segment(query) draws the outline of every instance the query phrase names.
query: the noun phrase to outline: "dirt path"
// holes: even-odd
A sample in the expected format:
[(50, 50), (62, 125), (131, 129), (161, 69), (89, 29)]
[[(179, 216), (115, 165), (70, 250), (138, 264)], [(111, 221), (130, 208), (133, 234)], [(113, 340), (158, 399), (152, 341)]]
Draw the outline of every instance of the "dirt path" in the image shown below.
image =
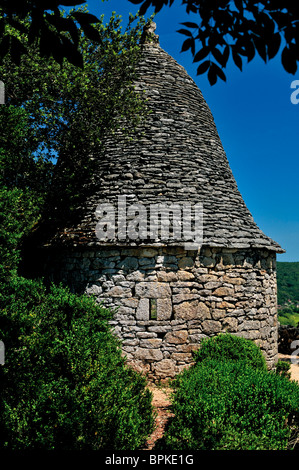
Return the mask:
[(166, 423), (173, 415), (170, 410), (171, 401), (170, 400), (170, 396), (172, 389), (168, 387), (159, 387), (151, 383), (148, 388), (152, 391), (153, 395), (153, 405), (157, 413), (156, 420), (156, 428), (150, 437), (144, 450), (152, 450), (157, 440), (161, 438), (163, 435)]
[[(157, 413), (156, 422), (156, 428), (150, 437), (144, 450), (152, 450), (157, 440), (161, 438), (163, 435), (166, 423), (173, 415), (170, 410), (171, 401), (170, 400), (171, 388), (167, 387), (159, 387), (153, 384), (150, 384), (149, 387), (153, 394), (153, 405)], [(291, 367), (290, 369), (291, 375), (291, 379), (299, 382), (299, 364), (295, 364), (291, 363)], [(291, 362), (292, 357), (291, 356), (279, 354), (279, 359), (284, 360)]]

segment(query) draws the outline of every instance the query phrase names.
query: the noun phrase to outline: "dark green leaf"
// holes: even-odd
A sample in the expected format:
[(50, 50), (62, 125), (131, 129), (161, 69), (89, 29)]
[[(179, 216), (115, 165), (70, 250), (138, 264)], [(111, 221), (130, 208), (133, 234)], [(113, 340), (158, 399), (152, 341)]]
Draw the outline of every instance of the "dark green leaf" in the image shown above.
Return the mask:
[(296, 57), (293, 50), (286, 46), (283, 50), (282, 53), (281, 58), (282, 64), (284, 68), (288, 73), (295, 74), (297, 70), (297, 66)]
[(254, 36), (253, 39), (256, 49), (260, 56), (264, 61), (265, 62), (267, 62), (268, 57), (266, 45), (265, 41), (262, 37)]
[(198, 66), (197, 71), (197, 75), (200, 75), (204, 73), (209, 69), (211, 62), (208, 60), (204, 61), (203, 63)]
[(198, 24), (191, 22), (183, 22), (185, 23), (180, 23), (183, 25), (189, 28), (194, 29), (198, 29), (199, 25), (198, 27)]
[(211, 86), (213, 86), (217, 81), (217, 72), (215, 68), (213, 63), (212, 63), (209, 69), (208, 74), (208, 79)]
[(189, 38), (185, 40), (182, 46), (181, 52), (187, 51), (187, 50), (191, 48), (191, 50), (194, 44), (194, 40), (193, 38)]
[(192, 37), (192, 33), (188, 30), (184, 29), (180, 29), (176, 31), (179, 32), (177, 33), (183, 34), (187, 36)]
[(236, 52), (234, 48), (232, 50), (232, 54), (235, 65), (242, 71), (243, 65), (241, 56)]
[(268, 55), (269, 59), (272, 59), (274, 57), (275, 57), (279, 50), (281, 43), (281, 38), (280, 33), (277, 33), (272, 36), (272, 40), (268, 43)]
[(227, 62), (227, 56), (224, 56), (224, 52), (223, 54), (219, 49), (215, 48), (212, 51), (212, 53), (214, 57), (219, 63), (222, 67), (225, 67)]
[(243, 0), (234, 0), (235, 5), (236, 7), (239, 11), (239, 12), (243, 13), (243, 8), (244, 10), (243, 4)]
[[(141, 16), (145, 15), (145, 14), (147, 10), (151, 5), (151, 1), (150, 0), (146, 0), (141, 6), (139, 11)], [(158, 10), (155, 10), (155, 12), (158, 12)], [(141, 3), (140, 1), (139, 3)]]
[(210, 49), (208, 47), (204, 47), (198, 51), (195, 55), (193, 61), (194, 62), (198, 62), (202, 60), (210, 53)]
[(91, 40), (97, 43), (100, 43), (101, 41), (102, 40), (100, 35), (96, 28), (88, 24), (84, 24), (83, 26), (82, 24), (82, 29), (87, 37)]
[(225, 62), (225, 64), (226, 64), (229, 58), (230, 52), (230, 48), (227, 44), (224, 49), (223, 54)]
[(215, 73), (216, 72), (218, 77), (222, 79), (222, 80), (226, 82), (226, 77), (223, 71), (217, 64), (213, 63), (213, 68), (215, 69)]

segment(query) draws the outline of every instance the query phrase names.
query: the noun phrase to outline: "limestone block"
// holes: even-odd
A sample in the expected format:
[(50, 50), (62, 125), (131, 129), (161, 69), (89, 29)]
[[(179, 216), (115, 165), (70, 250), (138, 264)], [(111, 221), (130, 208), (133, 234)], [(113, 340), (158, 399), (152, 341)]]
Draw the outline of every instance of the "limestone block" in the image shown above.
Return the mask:
[(158, 253), (158, 250), (150, 247), (147, 247), (140, 250), (139, 256), (143, 258), (151, 258), (155, 257)]
[(157, 299), (157, 320), (170, 320), (172, 315), (172, 303), (170, 298), (160, 298), (162, 299)]
[(136, 284), (135, 292), (136, 296), (143, 298), (143, 297), (150, 298), (163, 298), (170, 297), (171, 293), (170, 287), (167, 283), (155, 282), (141, 282)]
[(207, 335), (211, 334), (215, 334), (220, 332), (221, 330), (221, 324), (219, 321), (209, 320), (204, 320), (202, 324), (203, 333), (207, 334)]
[(187, 281), (193, 279), (194, 279), (194, 274), (190, 273), (192, 272), (185, 271), (181, 271), (181, 270), (177, 272), (177, 277), (179, 281)]
[(128, 365), (138, 372), (141, 373), (148, 373), (150, 370), (150, 366), (149, 364), (145, 364), (143, 361), (134, 359), (132, 358), (131, 360), (127, 361)]
[(123, 306), (134, 308), (137, 308), (139, 301), (139, 299), (134, 298), (130, 297), (132, 298), (127, 298), (121, 299), (121, 302)]
[(184, 293), (173, 295), (172, 299), (174, 304), (180, 303), (181, 302), (190, 301), (194, 300), (199, 299), (200, 295), (198, 294), (190, 293), (186, 292)]
[(214, 267), (216, 263), (215, 259), (214, 259), (210, 257), (204, 257), (203, 260), (203, 265), (206, 267)]
[(200, 319), (210, 318), (210, 311), (208, 307), (202, 302), (196, 301), (189, 301), (183, 302), (173, 307), (174, 311), (174, 315), (175, 319), (183, 319), (187, 320)]
[(200, 282), (204, 283), (209, 282), (214, 282), (218, 280), (219, 278), (218, 276), (210, 274), (201, 274), (199, 278)]
[[(202, 339), (206, 338), (206, 335), (199, 333), (192, 333), (194, 334), (190, 334), (189, 337), (190, 343), (196, 343), (194, 344), (199, 345), (202, 340)], [(193, 344), (189, 345), (192, 346), (192, 345)]]
[(181, 344), (185, 343), (187, 341), (188, 335), (188, 331), (186, 330), (180, 330), (176, 331), (168, 332), (165, 336), (164, 341), (168, 343)]
[(192, 359), (192, 353), (173, 353), (171, 356), (171, 358), (175, 360), (179, 363), (190, 363), (190, 362)]
[(161, 378), (171, 377), (175, 377), (176, 371), (175, 363), (173, 360), (169, 359), (164, 359), (155, 365), (155, 374)]
[(177, 276), (176, 273), (172, 272), (173, 271), (168, 272), (164, 271), (161, 271), (157, 273), (157, 280), (160, 282), (173, 282), (177, 280)]
[(129, 281), (137, 281), (137, 282), (145, 280), (144, 279), (144, 273), (140, 271), (137, 270), (127, 275), (126, 279)]
[(136, 270), (138, 267), (138, 259), (134, 257), (128, 256), (118, 263), (117, 267), (124, 270)]
[(226, 287), (218, 287), (213, 293), (214, 296), (224, 297), (227, 296), (233, 296), (234, 294), (234, 289)]
[(145, 269), (145, 267), (150, 267), (154, 268), (155, 266), (155, 262), (152, 258), (142, 257), (144, 258), (139, 258), (139, 265)]
[(112, 276), (112, 279), (115, 284), (116, 285), (117, 285), (126, 280), (125, 276), (121, 274), (117, 274), (117, 275)]
[(222, 279), (224, 283), (228, 283), (239, 286), (245, 283), (246, 282), (245, 279), (244, 279), (240, 277), (233, 277), (229, 275), (225, 274)]
[(142, 348), (159, 349), (162, 343), (162, 339), (160, 338), (146, 338), (140, 340), (140, 347)]
[(95, 285), (90, 286), (85, 289), (86, 294), (91, 295), (98, 295), (102, 293), (102, 287), (94, 284)]
[[(217, 308), (222, 309), (234, 309), (235, 307), (235, 305), (231, 303), (225, 301), (217, 303)], [(239, 306), (242, 306), (242, 304), (241, 302)]]
[(234, 332), (237, 331), (238, 325), (238, 321), (236, 318), (232, 317), (227, 317), (223, 319), (222, 324), (222, 328), (226, 331), (230, 332)]
[(130, 288), (126, 288), (119, 286), (115, 286), (111, 288), (107, 293), (110, 297), (130, 297), (132, 296), (132, 292)]
[(188, 267), (192, 267), (194, 264), (194, 260), (192, 258), (188, 257), (183, 257), (185, 258), (181, 258), (178, 263), (178, 267), (181, 269), (184, 269)]
[(136, 310), (136, 319), (139, 320), (148, 321), (149, 319), (149, 299), (147, 298), (143, 298), (139, 300), (138, 306)]
[(162, 361), (163, 357), (163, 355), (160, 349), (140, 348), (138, 348), (136, 352), (135, 356), (137, 360), (147, 361), (149, 362)]

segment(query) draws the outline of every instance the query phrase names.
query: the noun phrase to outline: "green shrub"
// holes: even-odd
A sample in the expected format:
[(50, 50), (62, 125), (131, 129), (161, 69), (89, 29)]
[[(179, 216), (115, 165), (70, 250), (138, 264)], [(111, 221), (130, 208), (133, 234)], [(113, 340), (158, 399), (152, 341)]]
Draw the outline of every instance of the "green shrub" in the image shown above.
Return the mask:
[(288, 448), (288, 443), (294, 429), (298, 432), (299, 403), (299, 388), (298, 384), (276, 374), (247, 366), (243, 361), (223, 361), (207, 359), (201, 363), (180, 374), (175, 381), (175, 391), (173, 397), (173, 409), (174, 417), (170, 422), (163, 439), (156, 446), (157, 450), (249, 450), (283, 450)]
[(286, 361), (282, 360), (278, 360), (278, 361), (275, 368), (275, 372), (280, 375), (281, 375), (290, 379), (291, 377), (290, 367), (291, 367), (290, 363)]
[(16, 450), (29, 449), (63, 449), (67, 450), (98, 449), (134, 450), (141, 446), (153, 428), (152, 397), (146, 386), (145, 378), (125, 365), (117, 338), (111, 333), (108, 321), (112, 313), (96, 305), (94, 300), (86, 296), (78, 296), (61, 287), (53, 286), (47, 291), (41, 282), (17, 278), (10, 282), (0, 296), (0, 337), (5, 343), (5, 365), (0, 368), (1, 378), (1, 415), (0, 448)]
[(211, 338), (207, 338), (202, 341), (199, 350), (194, 353), (194, 358), (196, 363), (201, 363), (207, 359), (224, 360), (242, 360), (247, 365), (263, 370), (267, 368), (265, 359), (260, 349), (253, 341), (227, 333), (222, 333)]

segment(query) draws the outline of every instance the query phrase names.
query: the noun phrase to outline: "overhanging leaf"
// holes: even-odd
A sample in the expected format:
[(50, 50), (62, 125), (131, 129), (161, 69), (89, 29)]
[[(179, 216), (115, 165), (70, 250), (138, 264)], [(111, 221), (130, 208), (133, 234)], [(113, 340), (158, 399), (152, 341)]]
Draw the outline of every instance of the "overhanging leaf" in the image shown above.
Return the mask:
[(204, 73), (209, 69), (210, 65), (211, 62), (208, 60), (204, 61), (203, 63), (198, 66), (197, 71), (197, 75), (200, 75)]
[(296, 55), (294, 54), (294, 50), (287, 46), (285, 46), (282, 52), (281, 58), (282, 64), (285, 70), (289, 73), (290, 73), (294, 75), (296, 73), (297, 69)]
[(210, 48), (206, 47), (204, 47), (198, 51), (195, 55), (193, 61), (194, 62), (198, 62), (204, 59), (210, 52)]

